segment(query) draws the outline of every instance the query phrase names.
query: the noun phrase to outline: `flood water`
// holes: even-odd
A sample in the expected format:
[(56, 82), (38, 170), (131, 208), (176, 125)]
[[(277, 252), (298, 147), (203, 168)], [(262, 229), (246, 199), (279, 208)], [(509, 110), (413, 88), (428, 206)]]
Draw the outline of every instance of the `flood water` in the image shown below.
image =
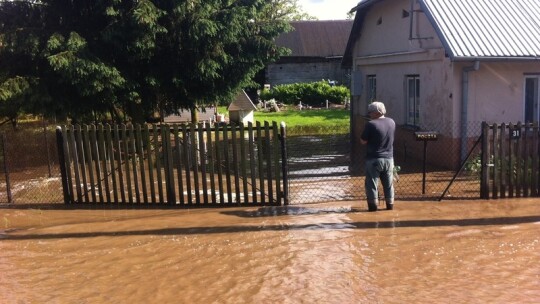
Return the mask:
[(536, 199), (477, 201), (412, 202), (398, 201), (394, 211), (365, 212), (365, 202), (340, 202), (305, 206), (187, 210), (165, 209), (125, 210), (111, 209), (75, 210), (6, 208), (0, 209), (0, 303), (356, 303), (540, 303), (540, 201)]

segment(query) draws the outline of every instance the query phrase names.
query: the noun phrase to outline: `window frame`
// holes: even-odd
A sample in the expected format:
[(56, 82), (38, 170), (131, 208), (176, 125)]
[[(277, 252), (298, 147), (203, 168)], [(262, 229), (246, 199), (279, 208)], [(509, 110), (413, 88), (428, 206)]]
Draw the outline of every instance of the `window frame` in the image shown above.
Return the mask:
[[(415, 74), (413, 75), (405, 75), (405, 99), (406, 107), (405, 105), (406, 115), (406, 124), (410, 126), (419, 127), (420, 123), (420, 76)], [(414, 83), (412, 92), (411, 90), (411, 81), (415, 82)], [(411, 96), (412, 98), (412, 105), (411, 102)], [(413, 108), (411, 111), (411, 107)]]
[[(524, 77), (523, 103), (523, 122), (540, 122), (540, 74), (529, 74)], [(533, 97), (529, 100), (528, 89), (528, 80), (533, 80), (534, 82), (533, 93)], [(528, 115), (532, 115), (532, 120), (529, 119)], [(536, 114), (535, 111), (535, 107), (536, 109)]]
[(366, 99), (368, 104), (373, 102), (377, 100), (377, 79), (375, 74), (371, 74), (366, 76)]

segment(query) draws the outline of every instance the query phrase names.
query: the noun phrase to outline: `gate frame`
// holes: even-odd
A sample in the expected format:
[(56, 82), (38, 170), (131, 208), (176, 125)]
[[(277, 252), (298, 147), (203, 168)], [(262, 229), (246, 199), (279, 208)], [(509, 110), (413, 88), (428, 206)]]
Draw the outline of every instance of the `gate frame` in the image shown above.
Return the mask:
[[(288, 167), (286, 144), (286, 128), (285, 123), (281, 123), (279, 130), (276, 122), (272, 122), (272, 125), (265, 121), (263, 125), (257, 121), (255, 128), (251, 122), (245, 129), (243, 124), (238, 124), (232, 123), (228, 125), (224, 126), (207, 127), (201, 124), (189, 124), (189, 134), (197, 133), (198, 135), (216, 133), (218, 139), (221, 132), (226, 139), (228, 133), (231, 133), (231, 143), (233, 144), (233, 159), (228, 159), (228, 164), (231, 160), (233, 169), (227, 175), (212, 175), (212, 182), (214, 182), (214, 178), (227, 178), (229, 181), (232, 177), (235, 180), (234, 187), (228, 184), (226, 189), (219, 189), (221, 198), (223, 190), (236, 193), (237, 197), (235, 200), (229, 200), (225, 202), (224, 200), (213, 200), (209, 205), (208, 200), (209, 192), (212, 191), (212, 197), (215, 197), (215, 193), (216, 189), (207, 190), (207, 179), (203, 183), (204, 193), (196, 195), (197, 199), (197, 203), (189, 202), (183, 205), (183, 194), (180, 194), (181, 198), (181, 204), (177, 204), (177, 200), (171, 201), (172, 196), (174, 196), (172, 187), (177, 187), (173, 185), (175, 177), (172, 172), (175, 168), (173, 159), (176, 155), (173, 156), (172, 145), (171, 133), (175, 132), (175, 138), (180, 132), (184, 131), (183, 136), (186, 135), (186, 128), (184, 125), (180, 130), (175, 124), (166, 124), (154, 125), (153, 131), (155, 136), (156, 129), (159, 129), (158, 133), (162, 138), (170, 138), (164, 141), (160, 146), (163, 150), (162, 166), (166, 166), (164, 174), (165, 176), (165, 196), (161, 193), (152, 193), (152, 198), (159, 194), (158, 203), (149, 204), (145, 200), (144, 204), (139, 198), (139, 194), (136, 188), (136, 201), (132, 202), (132, 194), (128, 193), (130, 200), (123, 200), (119, 202), (108, 201), (104, 202), (102, 196), (98, 201), (95, 197), (95, 193), (92, 193), (92, 201), (86, 196), (86, 201), (77, 195), (76, 198), (74, 192), (71, 173), (71, 162), (76, 162), (81, 163), (81, 167), (84, 172), (86, 165), (90, 170), (94, 165), (99, 166), (99, 162), (107, 162), (103, 159), (98, 159), (92, 160), (91, 155), (94, 149), (88, 151), (88, 142), (98, 137), (93, 133), (96, 129), (100, 132), (104, 132), (101, 124), (98, 129), (93, 124), (89, 134), (88, 132), (88, 126), (81, 128), (80, 126), (67, 128), (66, 126), (62, 127), (58, 126), (56, 130), (57, 143), (59, 163), (62, 182), (63, 196), (65, 204), (71, 204), (94, 203), (92, 204), (105, 203), (109, 204), (116, 203), (130, 205), (145, 205), (164, 206), (195, 207), (204, 206), (223, 207), (227, 206), (234, 207), (240, 206), (279, 205), (287, 205), (289, 202)], [(256, 196), (253, 202), (248, 201), (246, 197), (244, 201), (240, 201), (239, 174), (243, 173), (242, 178), (245, 179), (249, 177), (246, 174), (246, 167), (251, 164), (250, 171), (253, 175), (257, 170), (259, 173), (256, 177), (268, 178), (259, 182), (264, 186), (264, 180), (267, 184), (265, 189), (261, 189), (261, 200), (258, 202)], [(243, 141), (239, 142), (241, 146), (242, 151), (237, 151), (237, 147), (234, 144), (241, 138), (236, 138), (236, 132), (248, 132), (250, 141), (252, 139), (257, 147), (258, 152), (252, 151), (247, 151), (249, 155), (246, 155), (245, 147)], [(200, 161), (206, 161), (206, 155), (200, 156), (205, 152), (197, 151), (197, 148), (206, 147), (207, 141), (200, 140), (199, 144), (192, 151), (188, 151), (184, 146), (182, 153), (197, 153), (196, 158), (201, 157)], [(88, 133), (86, 136), (80, 136), (79, 141), (68, 143), (70, 139), (68, 135), (69, 131), (73, 132)], [(134, 133), (126, 138), (129, 142), (124, 142), (124, 146), (134, 144), (139, 145), (138, 134)], [(75, 155), (75, 159), (66, 155), (70, 149), (76, 154), (78, 150), (89, 155), (88, 159), (85, 159), (83, 154), (80, 159)], [(135, 179), (137, 176), (137, 172), (135, 157), (133, 157), (132, 164), (125, 163), (127, 166), (133, 166), (131, 173), (127, 171), (123, 173), (130, 174), (134, 174)], [(113, 145), (114, 142), (96, 142), (91, 142), (92, 148), (103, 145)], [(250, 157), (261, 157), (261, 154), (265, 159), (258, 158), (257, 162), (251, 159), (251, 163), (246, 164), (243, 160)], [(140, 130), (139, 125), (134, 129), (134, 125), (130, 125), (127, 131), (132, 132)], [(101, 185), (100, 177), (103, 177), (97, 172), (97, 184)], [(136, 148), (134, 155), (139, 157), (138, 152), (147, 153)], [(115, 155), (112, 155), (112, 160), (108, 159), (111, 165), (114, 165)], [(202, 174), (201, 179), (206, 173), (205, 168), (199, 173), (191, 173), (198, 174)], [(96, 192), (95, 185), (91, 183), (91, 191)], [(90, 174), (90, 178), (93, 180), (94, 175), (93, 171), (85, 174)], [(269, 196), (269, 200), (264, 200), (265, 191)], [(152, 155), (147, 154), (155, 157), (157, 162), (160, 162), (157, 154)], [(245, 187), (246, 182), (244, 179), (244, 193), (250, 190)], [(200, 201), (200, 195), (204, 196), (204, 205)], [(210, 139), (208, 143), (210, 147), (215, 144)], [(252, 185), (252, 190), (255, 194), (255, 188), (259, 185)], [(122, 130), (126, 131), (126, 125), (122, 125)], [(186, 171), (189, 178), (189, 172), (195, 169), (190, 169)], [(112, 132), (109, 125), (106, 132)], [(255, 146), (250, 143), (248, 149), (252, 148)], [(264, 137), (261, 137), (261, 130), (264, 131)], [(152, 160), (149, 158), (149, 166), (151, 167)], [(113, 129), (118, 130), (118, 125), (115, 125)], [(219, 165), (218, 163), (212, 163), (212, 166)], [(182, 188), (177, 190), (182, 191), (187, 190)], [(120, 168), (119, 175), (124, 169)], [(194, 142), (194, 136), (190, 136), (192, 140)], [(141, 167), (144, 161), (136, 161), (141, 163)], [(115, 196), (118, 189), (114, 189)], [(218, 151), (216, 157), (220, 158)], [(182, 156), (188, 158), (192, 155)], [(230, 148), (225, 148), (225, 153)], [(190, 194), (192, 189), (187, 189)], [(214, 150), (210, 150), (213, 156)], [(76, 174), (79, 168), (75, 168)], [(122, 178), (120, 178), (120, 184), (122, 184)], [(103, 134), (99, 133), (101, 139)], [(253, 169), (253, 165), (258, 166)], [(127, 191), (131, 193), (131, 188)], [(73, 140), (73, 134), (70, 138)], [(175, 153), (180, 154), (178, 150)], [(273, 139), (269, 139), (272, 135)], [(241, 160), (241, 164), (237, 163)], [(237, 167), (241, 165), (241, 169)], [(76, 145), (80, 146), (77, 149)], [(264, 165), (264, 160), (267, 161)], [(109, 136), (111, 134), (105, 133)], [(94, 134), (94, 136), (87, 135)], [(142, 155), (144, 160), (144, 153)], [(263, 152), (263, 146), (265, 147)], [(146, 196), (143, 198), (146, 200)], [(196, 188), (198, 189), (198, 184)], [(122, 194), (124, 193), (122, 189)]]

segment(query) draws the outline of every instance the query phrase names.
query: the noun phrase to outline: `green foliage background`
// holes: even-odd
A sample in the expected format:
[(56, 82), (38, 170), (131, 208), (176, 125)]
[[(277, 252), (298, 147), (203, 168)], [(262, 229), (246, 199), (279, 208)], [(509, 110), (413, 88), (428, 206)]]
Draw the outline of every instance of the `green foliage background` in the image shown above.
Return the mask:
[(141, 123), (157, 112), (170, 113), (181, 108), (192, 108), (214, 104), (231, 99), (240, 89), (255, 85), (252, 80), (258, 71), (288, 51), (276, 46), (274, 40), (280, 34), (290, 29), (286, 17), (298, 11), (295, 0), (89, 0), (71, 0), (5, 1), (0, 1), (0, 115), (14, 121), (22, 113), (42, 114), (60, 119), (69, 118), (76, 122), (109, 118), (118, 121), (130, 120)]
[(291, 105), (297, 105), (300, 101), (304, 105), (308, 105), (318, 107), (325, 104), (326, 100), (333, 103), (341, 104), (350, 99), (350, 92), (348, 88), (344, 86), (332, 86), (326, 81), (317, 81), (319, 82), (305, 83), (299, 83), (279, 85), (276, 86), (270, 90), (263, 90), (260, 97), (264, 100), (268, 100), (275, 99), (276, 101)]
[(284, 122), (286, 125), (288, 134), (293, 135), (339, 134), (345, 134), (349, 133), (350, 127), (350, 111), (345, 109), (318, 109), (314, 110), (289, 110), (277, 112), (268, 112), (258, 111), (254, 113), (254, 117), (255, 121), (263, 122), (266, 121), (275, 121), (279, 123)]

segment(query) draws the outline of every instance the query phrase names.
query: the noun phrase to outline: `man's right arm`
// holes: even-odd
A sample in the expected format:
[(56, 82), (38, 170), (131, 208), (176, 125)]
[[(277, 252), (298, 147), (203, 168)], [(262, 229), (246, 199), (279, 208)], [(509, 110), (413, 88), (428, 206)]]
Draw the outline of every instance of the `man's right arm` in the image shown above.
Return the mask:
[(360, 143), (364, 145), (368, 143), (368, 138), (367, 133), (368, 135), (368, 130), (370, 126), (369, 124), (366, 124), (360, 138)]

